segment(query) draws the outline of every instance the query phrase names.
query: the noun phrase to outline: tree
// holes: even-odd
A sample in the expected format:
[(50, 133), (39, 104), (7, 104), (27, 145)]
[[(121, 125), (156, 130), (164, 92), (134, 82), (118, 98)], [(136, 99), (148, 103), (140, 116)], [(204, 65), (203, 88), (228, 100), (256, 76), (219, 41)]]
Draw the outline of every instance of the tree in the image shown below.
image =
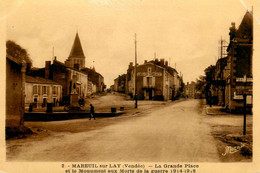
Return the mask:
[(213, 77), (215, 70), (215, 66), (211, 65), (204, 70), (204, 71), (206, 75), (206, 76), (205, 80), (206, 79), (205, 94), (207, 102), (207, 103), (211, 102), (211, 93), (210, 89), (212, 84), (213, 86)]
[(23, 48), (19, 45), (13, 41), (12, 40), (8, 40), (6, 43), (6, 53), (14, 58), (23, 60), (27, 63), (27, 67), (29, 67), (29, 69), (32, 65), (32, 61), (26, 49)]
[(200, 74), (199, 79), (196, 80), (196, 90), (198, 91), (202, 91), (200, 92), (205, 93), (206, 80), (206, 76), (201, 75)]

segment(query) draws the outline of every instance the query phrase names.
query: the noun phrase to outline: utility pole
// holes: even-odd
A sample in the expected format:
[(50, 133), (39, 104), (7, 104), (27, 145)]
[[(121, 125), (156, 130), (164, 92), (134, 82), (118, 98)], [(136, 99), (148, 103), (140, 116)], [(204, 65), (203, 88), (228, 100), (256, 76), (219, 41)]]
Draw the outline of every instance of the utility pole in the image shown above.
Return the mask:
[(135, 108), (138, 108), (137, 97), (137, 45), (136, 36), (136, 32), (135, 35)]
[(244, 75), (244, 80), (243, 78), (244, 85), (244, 89), (245, 87), (243, 95), (244, 107), (244, 112), (243, 127), (243, 134), (245, 137), (246, 133), (246, 96), (247, 98), (246, 89), (247, 77), (248, 76)]

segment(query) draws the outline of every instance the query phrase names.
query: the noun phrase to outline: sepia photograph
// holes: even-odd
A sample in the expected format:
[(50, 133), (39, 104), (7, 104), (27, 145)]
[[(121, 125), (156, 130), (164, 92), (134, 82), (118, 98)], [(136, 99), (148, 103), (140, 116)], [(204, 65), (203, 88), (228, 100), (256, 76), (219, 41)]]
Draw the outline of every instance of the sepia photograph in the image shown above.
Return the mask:
[[(252, 0), (184, 0), (54, 0), (14, 0), (9, 2), (1, 2), (0, 20), (4, 23), (4, 42), (1, 46), (5, 57), (1, 62), (4, 82), (5, 80), (2, 117), (3, 135), (3, 161), (9, 168), (0, 165), (0, 172), (22, 172), (17, 169), (11, 168), (14, 163), (23, 163), (27, 165), (25, 172), (105, 173), (190, 173), (205, 172), (203, 164), (225, 164), (225, 168), (229, 168), (229, 164), (248, 165), (242, 169), (237, 167), (233, 170), (222, 170), (220, 165), (215, 169), (206, 172), (247, 172), (245, 168), (252, 166), (258, 159), (255, 142), (256, 126), (255, 119), (257, 103), (255, 103), (255, 66), (255, 26), (259, 27), (260, 19), (256, 9), (260, 3)], [(43, 168), (28, 168), (30, 164), (34, 165), (40, 163)], [(46, 163), (57, 163), (53, 168)], [(254, 170), (254, 173), (260, 172), (260, 168)]]

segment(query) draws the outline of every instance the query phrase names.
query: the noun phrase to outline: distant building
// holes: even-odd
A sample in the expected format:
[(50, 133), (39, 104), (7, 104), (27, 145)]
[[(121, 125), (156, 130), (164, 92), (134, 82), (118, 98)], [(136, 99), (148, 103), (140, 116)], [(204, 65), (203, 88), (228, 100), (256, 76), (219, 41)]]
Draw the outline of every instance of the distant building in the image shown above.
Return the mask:
[(24, 121), (23, 117), (24, 113), (24, 107), (25, 85), (25, 81), (26, 63), (24, 60), (17, 58), (12, 57), (9, 55), (6, 56), (6, 127), (24, 126)]
[(122, 74), (124, 75), (119, 75), (118, 78), (114, 79), (114, 89), (113, 90), (117, 92), (125, 93), (125, 88), (126, 78), (126, 74)]
[(196, 84), (193, 80), (190, 84), (188, 81), (184, 88), (184, 95), (188, 97), (189, 98), (195, 98), (196, 94)]
[(62, 86), (52, 80), (51, 80), (44, 78), (38, 77), (26, 76), (25, 91), (25, 106), (28, 107), (29, 107), (30, 104), (33, 104), (35, 108), (36, 107), (46, 107), (46, 104), (49, 103), (53, 103), (53, 106), (58, 106), (60, 102), (62, 99)]
[(97, 89), (95, 84), (93, 84), (89, 79), (88, 81), (88, 87), (86, 88), (88, 88), (87, 92), (87, 96), (89, 96), (97, 92)]
[[(180, 90), (182, 78), (179, 76), (177, 71), (173, 68), (169, 66), (167, 60), (165, 63), (164, 59), (160, 60), (156, 59), (148, 62), (146, 61), (143, 63), (145, 64), (137, 65), (137, 71), (136, 86), (135, 83), (135, 72), (134, 68), (133, 63), (130, 63), (127, 72), (125, 76), (124, 88), (125, 92), (132, 96), (136, 95), (135, 94), (135, 86), (136, 90), (138, 99), (155, 100), (167, 100), (171, 99), (172, 100), (177, 99), (180, 95)], [(115, 83), (114, 85), (116, 85), (116, 81)]]
[(102, 75), (97, 72), (96, 72), (94, 68), (93, 69), (87, 68), (86, 67), (80, 70), (88, 74), (88, 80), (92, 82), (92, 84), (96, 85), (96, 92), (100, 92), (98, 93), (104, 92), (105, 86), (104, 81), (104, 77)]

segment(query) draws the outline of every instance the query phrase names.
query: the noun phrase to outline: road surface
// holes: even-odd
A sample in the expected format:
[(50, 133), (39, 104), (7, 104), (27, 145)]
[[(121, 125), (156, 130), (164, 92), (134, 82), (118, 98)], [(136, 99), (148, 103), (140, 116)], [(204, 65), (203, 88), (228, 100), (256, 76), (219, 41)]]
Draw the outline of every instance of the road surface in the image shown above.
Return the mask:
[(159, 108), (152, 112), (144, 114), (137, 114), (117, 123), (108, 125), (98, 129), (85, 132), (73, 133), (57, 133), (57, 135), (47, 137), (40, 141), (32, 142), (27, 145), (21, 145), (18, 152), (9, 157), (12, 160), (41, 161), (112, 161), (118, 162), (122, 161), (155, 162), (199, 162), (208, 161), (210, 162), (219, 161), (217, 150), (214, 138), (210, 134), (211, 130), (209, 124), (204, 122), (205, 116), (203, 113), (198, 100), (189, 100)]

